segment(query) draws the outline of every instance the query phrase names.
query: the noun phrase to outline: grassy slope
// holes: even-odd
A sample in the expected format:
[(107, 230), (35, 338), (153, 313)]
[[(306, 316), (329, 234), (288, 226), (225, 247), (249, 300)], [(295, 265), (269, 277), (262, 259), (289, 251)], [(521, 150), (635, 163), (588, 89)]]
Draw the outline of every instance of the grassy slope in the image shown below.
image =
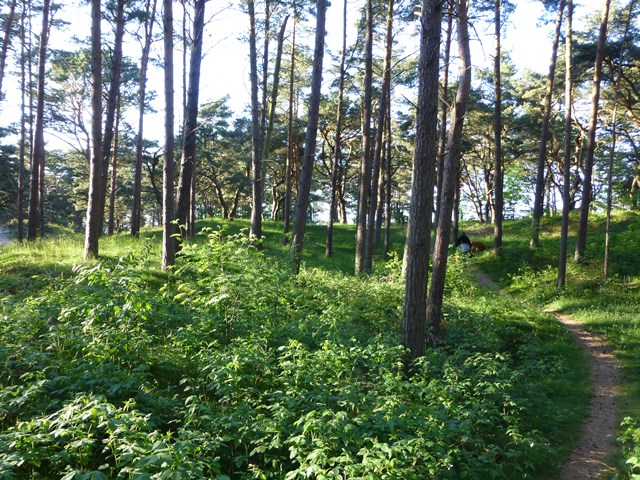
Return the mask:
[[(620, 399), (621, 435), (623, 450), (620, 460), (620, 479), (640, 472), (640, 256), (636, 254), (640, 248), (640, 214), (629, 212), (618, 212), (612, 219), (610, 278), (606, 283), (603, 279), (603, 265), (605, 234), (605, 217), (596, 215), (591, 216), (585, 261), (578, 266), (572, 262), (576, 242), (570, 241), (566, 289), (562, 291), (555, 289), (557, 270), (560, 223), (560, 218), (543, 218), (540, 248), (535, 252), (528, 247), (529, 225), (528, 221), (506, 222), (505, 227), (505, 243), (501, 257), (487, 255), (478, 260), (484, 270), (514, 296), (573, 315), (591, 330), (603, 336), (612, 347), (624, 367), (625, 378), (624, 397)], [(570, 238), (574, 240), (577, 217), (571, 220)], [(478, 236), (482, 235), (482, 229), (477, 229)], [(485, 241), (490, 242), (490, 237), (484, 236)]]
[[(253, 452), (240, 455), (227, 442), (212, 449), (220, 458), (220, 473), (230, 473), (233, 478), (255, 478), (237, 473), (262, 458), (283, 469), (324, 468), (333, 461), (354, 472), (368, 459), (380, 456), (381, 468), (401, 472), (403, 455), (413, 451), (396, 436), (436, 443), (427, 448), (454, 462), (451, 468), (413, 452), (422, 468), (458, 479), (467, 474), (474, 478), (544, 478), (560, 464), (585, 412), (590, 386), (583, 383), (583, 358), (566, 333), (549, 316), (536, 313), (530, 304), (558, 299), (555, 289), (546, 287), (539, 271), (552, 264), (553, 234), (543, 235), (543, 248), (533, 254), (526, 246), (526, 223), (507, 223), (503, 258), (481, 255), (475, 261), (513, 292), (528, 291), (521, 299), (501, 297), (474, 284), (464, 263), (451, 262), (445, 310), (446, 335), (441, 348), (423, 366), (425, 379), (406, 382), (387, 369), (397, 358), (402, 289), (397, 279), (398, 262), (377, 262), (371, 279), (353, 280), (353, 228), (337, 226), (332, 259), (324, 259), (324, 226), (309, 226), (305, 238), (304, 275), (289, 288), (286, 247), (281, 244), (280, 224), (265, 221), (265, 257), (255, 257), (240, 246), (228, 250), (216, 239), (208, 244), (210, 258), (194, 251), (193, 263), (204, 267), (169, 276), (157, 270), (159, 232), (150, 231), (140, 244), (124, 235), (101, 241), (105, 270), (73, 270), (82, 258), (82, 237), (69, 236), (22, 247), (10, 246), (0, 249), (0, 302), (3, 318), (1, 334), (8, 347), (0, 359), (10, 370), (1, 378), (0, 413), (3, 440), (39, 427), (43, 415), (79, 408), (69, 391), (89, 393), (104, 381), (120, 386), (105, 398), (127, 425), (139, 421), (120, 404), (127, 398), (135, 398), (141, 409), (157, 416), (159, 425), (188, 417), (175, 402), (190, 402), (208, 416), (221, 414), (209, 399), (218, 395), (245, 410), (225, 409), (225, 423), (236, 422), (254, 400), (242, 397), (240, 391), (210, 393), (205, 385), (211, 381), (213, 360), (205, 353), (214, 343), (226, 359), (262, 350), (250, 342), (258, 328), (270, 347), (282, 353), (235, 370), (263, 388), (262, 396), (287, 404), (278, 394), (279, 385), (302, 368), (315, 372), (317, 380), (299, 379), (294, 382), (308, 398), (301, 405), (288, 397), (289, 418), (274, 407), (254, 406), (271, 438), (290, 438), (281, 445), (265, 445), (245, 431), (243, 447), (252, 446)], [(332, 402), (349, 405), (349, 420), (339, 417), (340, 409), (329, 408), (339, 430), (359, 433), (356, 438), (341, 438), (342, 457), (308, 466), (310, 455), (321, 455), (302, 440), (313, 422), (314, 387), (304, 382), (331, 381), (336, 372), (345, 378), (335, 388)], [(109, 378), (78, 380), (68, 362), (70, 357)], [(60, 328), (68, 342), (52, 339), (43, 322), (52, 315), (63, 319)], [(228, 236), (246, 229), (247, 222), (222, 223), (211, 219), (201, 226), (224, 229)], [(353, 352), (370, 360), (369, 369), (353, 373)], [(381, 402), (376, 413), (354, 399), (350, 384), (370, 403)], [(423, 412), (416, 431), (402, 403)], [(379, 425), (381, 412), (403, 421), (391, 429)], [(246, 283), (256, 276), (272, 288), (258, 290)], [(0, 451), (0, 467), (16, 456), (16, 450)], [(44, 372), (41, 377), (17, 376), (35, 365)], [(72, 451), (79, 471), (88, 471), (80, 452)], [(402, 250), (402, 230), (394, 230), (394, 250)], [(190, 387), (191, 400), (180, 400), (186, 393), (179, 385), (194, 383), (202, 387)], [(194, 428), (181, 433), (185, 446), (199, 430)], [(14, 395), (21, 399), (24, 418), (16, 416)], [(123, 333), (135, 346), (119, 352)], [(55, 382), (57, 397), (37, 382)], [(518, 279), (511, 276), (530, 264), (533, 270)], [(316, 432), (317, 438), (334, 439), (336, 432)], [(52, 440), (41, 455), (50, 456), (56, 444)], [(322, 350), (337, 360), (326, 366)], [(150, 365), (151, 371), (141, 373), (134, 364)], [(130, 466), (152, 461), (129, 458)], [(31, 386), (26, 400), (20, 382)], [(62, 367), (65, 377), (49, 375)], [(468, 226), (473, 238), (481, 227)], [(38, 472), (36, 453), (30, 471)], [(191, 319), (187, 331), (182, 324), (186, 315)], [(587, 282), (591, 271), (579, 270)], [(122, 267), (116, 259), (129, 256)], [(106, 372), (104, 365), (113, 365), (114, 372)], [(271, 472), (264, 478), (283, 478)], [(291, 365), (281, 363), (291, 354)], [(359, 444), (365, 453), (353, 453)], [(140, 385), (128, 378), (142, 378)], [(185, 358), (185, 348), (194, 357)], [(140, 398), (140, 387), (148, 393)], [(276, 424), (273, 415), (283, 416)]]

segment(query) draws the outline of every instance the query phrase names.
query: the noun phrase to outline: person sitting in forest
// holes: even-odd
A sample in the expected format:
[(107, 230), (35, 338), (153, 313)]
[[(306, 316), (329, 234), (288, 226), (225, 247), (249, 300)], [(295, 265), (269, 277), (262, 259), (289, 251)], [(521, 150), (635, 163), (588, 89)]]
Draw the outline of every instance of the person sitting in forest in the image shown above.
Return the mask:
[(454, 249), (457, 249), (464, 255), (468, 254), (470, 257), (473, 256), (471, 250), (471, 245), (472, 243), (468, 236), (463, 232), (457, 239), (454, 245)]

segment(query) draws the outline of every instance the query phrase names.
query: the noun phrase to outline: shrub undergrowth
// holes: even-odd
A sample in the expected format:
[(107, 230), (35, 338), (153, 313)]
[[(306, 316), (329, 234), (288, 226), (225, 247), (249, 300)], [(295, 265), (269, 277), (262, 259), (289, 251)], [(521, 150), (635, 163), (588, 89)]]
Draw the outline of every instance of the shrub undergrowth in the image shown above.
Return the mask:
[(0, 297), (0, 479), (195, 478), (232, 479), (488, 479), (539, 478), (555, 470), (566, 453), (569, 438), (581, 419), (588, 391), (570, 379), (583, 360), (567, 334), (550, 317), (533, 312), (525, 304), (477, 287), (467, 266), (453, 262), (449, 269), (443, 341), (407, 369), (400, 338), (403, 292), (398, 260), (378, 265), (373, 275), (361, 278), (310, 266), (294, 277), (287, 262), (260, 252), (241, 235), (228, 235), (210, 229), (203, 232), (203, 240), (183, 245), (175, 267), (165, 278), (149, 273), (148, 258), (139, 248), (129, 255), (75, 267), (36, 281), (37, 288), (4, 289)]

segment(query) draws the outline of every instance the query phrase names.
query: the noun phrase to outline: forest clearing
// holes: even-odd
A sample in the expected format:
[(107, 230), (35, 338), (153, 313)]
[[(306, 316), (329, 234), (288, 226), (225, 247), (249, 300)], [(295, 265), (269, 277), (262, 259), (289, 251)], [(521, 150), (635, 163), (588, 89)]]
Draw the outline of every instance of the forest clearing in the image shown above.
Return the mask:
[[(528, 248), (528, 222), (506, 222), (504, 254), (482, 253), (464, 262), (453, 255), (448, 267), (442, 340), (406, 369), (407, 356), (400, 339), (403, 292), (399, 257), (377, 258), (370, 276), (353, 277), (353, 226), (337, 226), (334, 258), (324, 257), (324, 226), (308, 225), (308, 244), (299, 275), (293, 274), (288, 250), (280, 241), (281, 224), (267, 221), (262, 252), (246, 241), (247, 221), (201, 221), (195, 243), (184, 243), (174, 268), (164, 272), (157, 267), (160, 249), (159, 231), (145, 231), (139, 241), (127, 235), (105, 237), (101, 262), (82, 262), (82, 237), (63, 235), (21, 245), (14, 243), (0, 247), (0, 320), (2, 375), (0, 379), (0, 477), (5, 478), (287, 478), (452, 478), (555, 478), (568, 458), (586, 415), (593, 387), (585, 354), (555, 317), (542, 311), (544, 305), (574, 316), (587, 328), (602, 336), (624, 368), (615, 433), (618, 449), (606, 458), (607, 472), (622, 480), (639, 474), (640, 424), (639, 400), (640, 316), (636, 257), (628, 247), (628, 239), (638, 238), (639, 215), (626, 213), (614, 217), (614, 276), (604, 283), (597, 260), (570, 266), (570, 280), (565, 291), (555, 288), (558, 219), (543, 219), (540, 249)], [(472, 269), (487, 271), (505, 294), (478, 285)], [(464, 225), (473, 238), (485, 240), (481, 224)], [(402, 249), (402, 229), (394, 229), (394, 247)], [(598, 233), (592, 235), (593, 259), (602, 239)], [(597, 233), (599, 218), (589, 226)]]

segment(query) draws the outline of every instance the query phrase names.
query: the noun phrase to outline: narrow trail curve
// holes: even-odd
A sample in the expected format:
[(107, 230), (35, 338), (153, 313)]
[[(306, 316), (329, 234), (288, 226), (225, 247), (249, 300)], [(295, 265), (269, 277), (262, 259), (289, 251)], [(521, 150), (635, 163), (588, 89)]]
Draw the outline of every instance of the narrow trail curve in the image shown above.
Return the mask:
[[(614, 467), (607, 463), (616, 449), (616, 429), (618, 425), (617, 408), (617, 397), (621, 374), (621, 366), (605, 343), (596, 335), (589, 331), (572, 317), (550, 310), (544, 310), (551, 313), (565, 326), (575, 340), (588, 353), (591, 360), (591, 376), (594, 386), (593, 397), (581, 432), (563, 469), (555, 480), (608, 479), (614, 472)], [(489, 276), (476, 268), (473, 273), (481, 286), (499, 291)]]

